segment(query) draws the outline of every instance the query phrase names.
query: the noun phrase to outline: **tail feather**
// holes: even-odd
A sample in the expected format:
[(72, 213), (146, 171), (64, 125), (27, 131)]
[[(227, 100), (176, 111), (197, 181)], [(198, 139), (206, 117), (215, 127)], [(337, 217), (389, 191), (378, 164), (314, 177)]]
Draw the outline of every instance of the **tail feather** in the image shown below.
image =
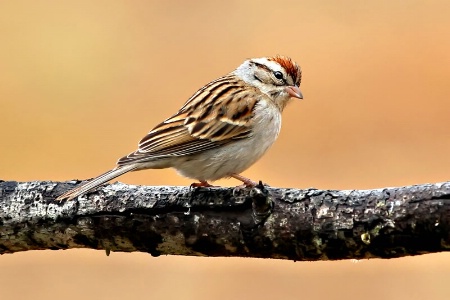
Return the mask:
[(56, 200), (60, 201), (66, 199), (71, 200), (81, 195), (86, 193), (95, 188), (117, 177), (137, 168), (133, 165), (124, 165), (126, 166), (121, 166), (106, 172), (99, 176), (90, 180), (89, 182), (83, 183), (79, 186), (59, 196)]

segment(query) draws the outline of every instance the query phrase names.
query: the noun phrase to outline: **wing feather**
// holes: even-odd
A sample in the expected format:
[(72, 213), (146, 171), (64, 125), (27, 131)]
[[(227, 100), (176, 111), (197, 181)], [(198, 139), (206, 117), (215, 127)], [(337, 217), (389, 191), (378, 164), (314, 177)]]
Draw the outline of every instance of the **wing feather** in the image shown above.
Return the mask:
[(254, 95), (262, 95), (252, 87), (247, 85), (233, 75), (229, 74), (208, 84), (193, 95), (184, 105), (179, 112), (158, 125), (147, 134), (139, 143), (138, 150), (118, 160), (119, 166), (173, 156), (190, 155), (209, 150), (230, 142), (247, 137), (251, 134), (253, 111), (258, 100)]

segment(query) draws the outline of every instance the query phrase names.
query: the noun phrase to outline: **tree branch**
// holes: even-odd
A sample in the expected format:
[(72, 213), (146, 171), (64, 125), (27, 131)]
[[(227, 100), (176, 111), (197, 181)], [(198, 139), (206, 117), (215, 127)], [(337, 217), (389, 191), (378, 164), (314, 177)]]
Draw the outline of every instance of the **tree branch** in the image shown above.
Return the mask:
[(334, 260), (338, 259), (389, 258), (450, 250), (450, 182), (383, 189), (338, 191), (334, 190), (268, 188), (261, 185), (252, 189), (224, 188), (155, 187), (126, 185), (121, 183), (106, 185), (89, 194), (73, 201), (57, 202), (53, 200), (63, 192), (74, 187), (77, 182), (28, 182), (0, 181), (0, 254), (29, 250), (82, 248), (101, 249), (127, 252), (142, 251), (155, 255), (231, 256), (287, 259), (294, 260)]

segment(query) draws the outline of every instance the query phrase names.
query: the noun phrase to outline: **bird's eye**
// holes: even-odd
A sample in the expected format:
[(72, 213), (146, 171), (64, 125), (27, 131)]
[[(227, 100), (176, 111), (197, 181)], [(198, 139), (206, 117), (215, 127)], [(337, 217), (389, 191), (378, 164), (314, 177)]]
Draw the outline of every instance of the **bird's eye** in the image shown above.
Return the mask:
[(279, 71), (276, 71), (273, 73), (276, 78), (280, 80), (284, 79), (283, 78), (283, 74)]

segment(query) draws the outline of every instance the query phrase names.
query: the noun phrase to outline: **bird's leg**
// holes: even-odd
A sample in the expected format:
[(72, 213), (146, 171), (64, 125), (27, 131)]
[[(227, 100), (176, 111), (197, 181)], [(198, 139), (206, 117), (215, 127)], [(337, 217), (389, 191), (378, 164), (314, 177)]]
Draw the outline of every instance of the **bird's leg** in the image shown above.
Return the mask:
[(197, 182), (191, 184), (190, 187), (194, 188), (201, 187), (215, 187), (207, 182), (208, 181), (203, 180), (199, 180), (201, 181), (197, 183)]
[(238, 180), (243, 182), (243, 187), (254, 187), (258, 184), (257, 183), (239, 174), (230, 174), (230, 177), (232, 177)]

